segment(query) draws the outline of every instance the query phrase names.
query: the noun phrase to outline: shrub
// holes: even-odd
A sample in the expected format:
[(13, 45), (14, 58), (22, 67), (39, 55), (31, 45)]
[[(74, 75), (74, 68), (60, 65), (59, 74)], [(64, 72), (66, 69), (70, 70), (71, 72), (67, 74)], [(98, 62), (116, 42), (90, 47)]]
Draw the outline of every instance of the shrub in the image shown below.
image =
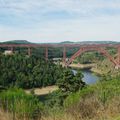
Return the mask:
[(29, 118), (32, 118), (36, 116), (41, 114), (43, 109), (43, 106), (41, 102), (39, 102), (39, 100), (35, 97), (31, 95), (27, 95), (22, 89), (12, 88), (8, 90), (1, 93), (0, 94), (0, 99), (1, 107), (2, 107), (4, 111), (8, 111), (14, 114), (15, 117), (16, 115), (19, 119), (19, 117), (22, 118), (26, 116)]

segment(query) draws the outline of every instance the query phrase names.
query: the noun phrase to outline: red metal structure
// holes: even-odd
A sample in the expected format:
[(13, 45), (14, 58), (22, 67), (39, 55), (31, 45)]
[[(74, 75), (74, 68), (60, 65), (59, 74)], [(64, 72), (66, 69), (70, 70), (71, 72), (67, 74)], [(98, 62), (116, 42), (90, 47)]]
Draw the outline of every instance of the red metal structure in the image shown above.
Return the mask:
[[(14, 48), (28, 48), (28, 55), (30, 56), (32, 51), (31, 50), (32, 48), (36, 48), (40, 47), (45, 48), (45, 58), (47, 62), (48, 58), (48, 48), (54, 48), (58, 47), (63, 48), (63, 61), (66, 66), (68, 66), (72, 63), (74, 59), (85, 52), (90, 51), (97, 51), (102, 54), (106, 57), (114, 64), (115, 68), (120, 68), (120, 44), (87, 44), (89, 45), (85, 44), (83, 45), (81, 44), (0, 44), (0, 48), (10, 48), (13, 52)], [(67, 58), (66, 54), (67, 50), (66, 52), (66, 48), (73, 48), (75, 47), (79, 47), (80, 49), (73, 55), (71, 57), (67, 62), (66, 60), (66, 56)], [(110, 55), (106, 49), (104, 49), (108, 47), (113, 47), (117, 49), (118, 50), (117, 54), (117, 58), (116, 59)]]
[(32, 48), (28, 47), (28, 55), (31, 56), (31, 49)]
[(46, 50), (45, 53), (45, 58), (47, 62), (48, 60), (48, 47), (46, 47), (45, 50)]
[(63, 50), (63, 63), (67, 64), (66, 63), (66, 47), (64, 47)]
[(83, 53), (89, 51), (97, 51), (102, 54), (106, 57), (109, 58), (109, 59), (115, 66), (117, 63), (111, 55), (104, 49), (100, 47), (88, 46), (90, 47), (82, 47), (79, 49), (80, 50), (76, 52), (69, 60), (66, 64), (67, 66), (71, 63), (72, 63), (75, 58), (79, 56)]
[(118, 65), (119, 63), (119, 68), (120, 66), (120, 46), (116, 49), (118, 50), (117, 55), (117, 60), (116, 58)]

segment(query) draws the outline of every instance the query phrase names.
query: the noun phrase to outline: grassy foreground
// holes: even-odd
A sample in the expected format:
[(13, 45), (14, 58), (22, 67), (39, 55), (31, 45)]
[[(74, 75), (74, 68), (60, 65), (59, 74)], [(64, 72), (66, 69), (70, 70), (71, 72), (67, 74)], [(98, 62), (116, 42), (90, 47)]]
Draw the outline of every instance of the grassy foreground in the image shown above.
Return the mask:
[(70, 95), (65, 99), (63, 107), (62, 109), (57, 111), (55, 108), (55, 111), (51, 113), (48, 117), (45, 116), (44, 120), (120, 120), (120, 80), (119, 78), (115, 78), (113, 79), (109, 79), (103, 80), (93, 85), (89, 86), (88, 86), (85, 88), (76, 93), (74, 93)]
[[(68, 96), (64, 102), (64, 112), (61, 112), (61, 116), (59, 113), (59, 115), (55, 113), (53, 116), (53, 117), (46, 118), (43, 120), (120, 120), (120, 79), (118, 78), (115, 79), (106, 81), (102, 81), (90, 86), (88, 86), (82, 90), (76, 93), (74, 93)], [(63, 111), (62, 109), (61, 111)]]
[(71, 95), (65, 100), (64, 104), (67, 109), (66, 109), (68, 113), (69, 113), (76, 117), (76, 120), (82, 119), (89, 120), (87, 119), (96, 120), (115, 120), (120, 119), (120, 80), (116, 79), (108, 81), (103, 81), (91, 86), (89, 86), (81, 91), (77, 93)]
[[(115, 79), (106, 81), (102, 81), (90, 86), (88, 86), (80, 91), (76, 93), (71, 94), (65, 99), (63, 107), (59, 108), (55, 107), (54, 109), (44, 107), (44, 106), (31, 96), (24, 97), (24, 100), (21, 100), (21, 104), (20, 106), (17, 102), (17, 109), (15, 110), (21, 110), (21, 114), (20, 112), (17, 116), (16, 114), (16, 120), (22, 120), (24, 116), (24, 119), (25, 120), (120, 120), (120, 79), (119, 78)], [(30, 112), (31, 118), (28, 119), (28, 118), (23, 115), (25, 115), (25, 111), (22, 111), (21, 107), (23, 107), (24, 109), (26, 99), (29, 100), (27, 103), (29, 105), (28, 103), (31, 103), (32, 99), (31, 101), (32, 98), (34, 103), (33, 107), (31, 104), (31, 107), (32, 111), (29, 111), (29, 109), (26, 109), (27, 112)], [(3, 111), (3, 109), (1, 109), (0, 114), (0, 119), (3, 120), (13, 120), (13, 113), (7, 113), (7, 111)], [(42, 116), (35, 118), (31, 115), (36, 109), (36, 105), (38, 105), (39, 103), (39, 108), (42, 112)], [(5, 94), (0, 94), (3, 95), (5, 98)], [(22, 118), (19, 117), (23, 114)], [(25, 94), (21, 92), (24, 96)], [(50, 111), (49, 113), (47, 112)], [(17, 117), (18, 115), (18, 119)]]

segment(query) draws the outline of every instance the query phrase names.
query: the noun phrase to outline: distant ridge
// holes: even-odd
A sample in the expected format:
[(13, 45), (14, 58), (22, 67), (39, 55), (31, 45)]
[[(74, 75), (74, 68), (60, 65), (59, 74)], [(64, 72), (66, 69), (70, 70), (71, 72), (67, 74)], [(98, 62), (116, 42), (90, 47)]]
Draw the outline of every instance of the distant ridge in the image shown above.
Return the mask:
[(61, 44), (71, 44), (69, 43), (78, 44), (116, 44), (120, 43), (120, 42), (114, 41), (83, 41), (77, 42), (65, 41), (66, 42), (61, 42)]
[(65, 41), (58, 43), (34, 43), (30, 42), (27, 40), (10, 40), (12, 41), (0, 42), (0, 44), (116, 44), (120, 43), (120, 42), (114, 41), (81, 41), (77, 42), (69, 41)]
[(62, 41), (64, 42), (60, 42), (60, 44), (70, 44), (75, 42), (69, 41)]
[(12, 40), (10, 41), (2, 42), (0, 43), (11, 44), (32, 44), (32, 43), (26, 40)]

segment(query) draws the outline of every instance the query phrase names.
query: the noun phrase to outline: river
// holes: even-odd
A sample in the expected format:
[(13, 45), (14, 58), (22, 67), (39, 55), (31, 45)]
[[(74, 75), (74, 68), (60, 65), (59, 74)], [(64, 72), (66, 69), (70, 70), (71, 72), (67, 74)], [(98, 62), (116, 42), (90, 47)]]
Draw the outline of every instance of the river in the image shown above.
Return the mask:
[[(56, 86), (47, 86), (49, 87), (41, 88), (36, 88), (34, 91), (35, 95), (39, 96), (39, 98), (41, 101), (45, 101), (46, 100), (46, 96), (48, 96), (48, 94), (58, 89), (58, 87)], [(94, 73), (87, 69), (83, 70), (81, 70), (84, 76), (83, 80), (85, 83), (91, 85), (89, 84), (94, 84), (95, 83), (99, 80), (99, 76), (95, 75)], [(25, 90), (25, 92), (30, 94), (31, 90), (29, 89), (30, 90)], [(77, 72), (77, 70), (73, 70), (75, 69), (72, 70), (75, 75)]]
[[(91, 85), (89, 84), (94, 84), (95, 83), (99, 80), (99, 76), (95, 75), (94, 73), (87, 69), (83, 69), (85, 70), (81, 70), (84, 76), (83, 80), (85, 83)], [(49, 93), (54, 91), (58, 89), (58, 87), (56, 86), (47, 86), (49, 87), (41, 88), (36, 88), (34, 91), (35, 95), (39, 96), (41, 99), (45, 99), (45, 95), (46, 97)], [(30, 90), (25, 90), (25, 92), (30, 94), (31, 90), (29, 89)], [(72, 70), (75, 75), (77, 72), (77, 70), (73, 70), (75, 69)]]
[[(99, 79), (99, 77), (97, 75), (93, 74), (94, 73), (87, 69), (83, 70), (81, 70), (83, 74), (84, 75), (83, 80), (86, 84), (92, 84), (96, 83)], [(75, 75), (77, 72), (77, 70), (72, 70), (74, 73)]]

